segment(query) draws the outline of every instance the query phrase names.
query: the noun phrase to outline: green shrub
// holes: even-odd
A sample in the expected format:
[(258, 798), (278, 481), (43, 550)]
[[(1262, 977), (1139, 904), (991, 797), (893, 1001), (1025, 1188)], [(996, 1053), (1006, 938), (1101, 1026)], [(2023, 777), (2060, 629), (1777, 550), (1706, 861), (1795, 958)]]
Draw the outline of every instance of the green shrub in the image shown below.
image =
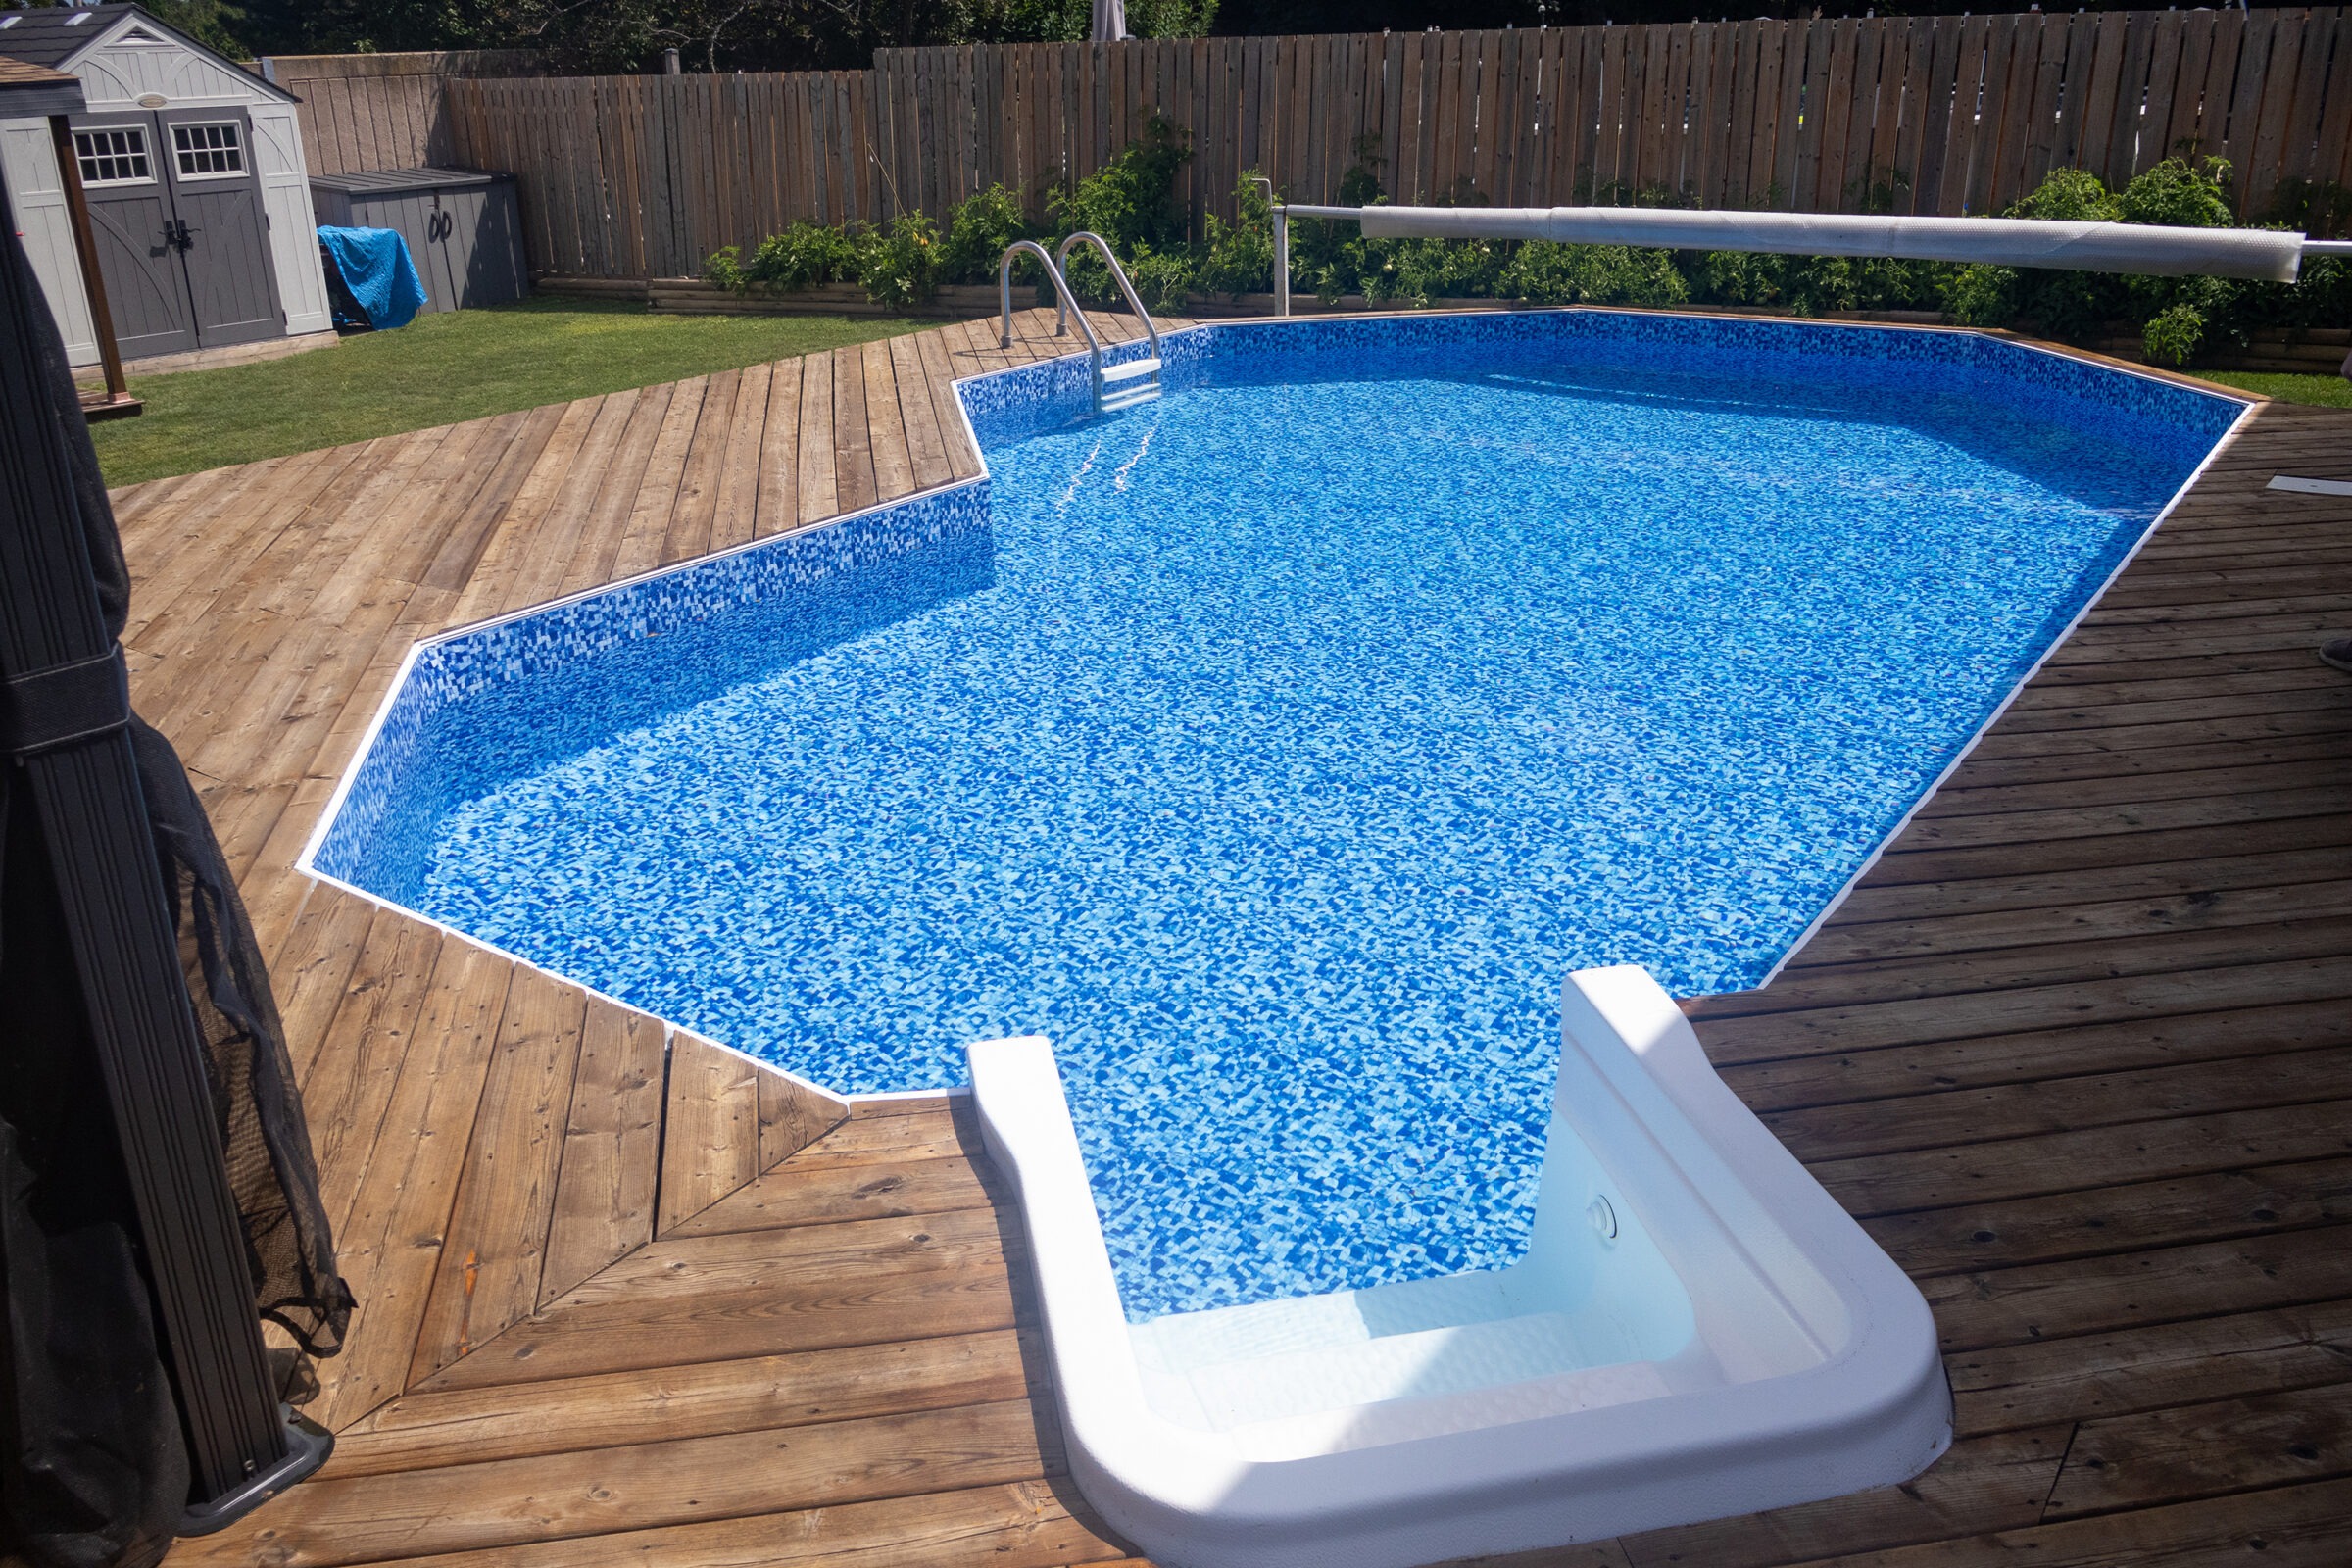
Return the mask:
[(1944, 265), (1881, 258), (1807, 257), (1714, 251), (1693, 257), (1690, 265), (1695, 299), (1717, 304), (1787, 308), (1804, 317), (1835, 311), (1942, 310), (1952, 268)]
[(1537, 305), (1630, 305), (1662, 307), (1684, 304), (1690, 298), (1689, 286), (1670, 252), (1654, 249), (1532, 241), (1521, 244), (1502, 271), (1500, 293)]
[(1515, 246), (1506, 241), (1481, 240), (1407, 239), (1368, 245), (1362, 286), (1366, 296), (1405, 301), (1419, 308), (1434, 299), (1495, 297)]
[[(2115, 217), (2127, 222), (2194, 227), (2229, 227), (2237, 221), (2227, 195), (2230, 165), (2214, 156), (2196, 168), (2180, 158), (2166, 159), (2133, 178), (2114, 201)], [(2094, 176), (2082, 176), (2096, 185)]]
[(1194, 260), (1194, 292), (1224, 295), (1237, 299), (1244, 293), (1271, 291), (1275, 250), (1267, 190), (1258, 183), (1258, 171), (1245, 171), (1235, 188), (1237, 219), (1230, 226), (1212, 213), (1205, 219), (1204, 238)]
[(2184, 365), (2196, 352), (2200, 345), (2205, 327), (2203, 316), (2190, 305), (2176, 303), (2147, 322), (2143, 334), (2143, 352), (2150, 363), (2177, 366)]
[(716, 286), (741, 293), (748, 280), (740, 263), (740, 248), (735, 246), (727, 246), (712, 254), (706, 263), (703, 273), (704, 280)]
[(892, 310), (903, 310), (930, 299), (938, 285), (942, 248), (936, 223), (919, 213), (902, 214), (864, 250), (858, 278), (871, 302)]
[(1192, 157), (1188, 136), (1164, 117), (1154, 113), (1148, 122), (1143, 139), (1129, 144), (1102, 168), (1067, 189), (1050, 193), (1046, 203), (1057, 238), (1083, 229), (1098, 233), (1122, 256), (1143, 245), (1166, 252), (1183, 244), (1182, 224), (1172, 202), (1177, 173)]
[(1197, 262), (1186, 250), (1163, 253), (1141, 248), (1123, 264), (1136, 290), (1146, 309), (1155, 314), (1180, 314), (1190, 293), (1195, 291)]
[[(1017, 240), (1034, 236), (1016, 194), (1001, 184), (994, 184), (961, 202), (951, 215), (938, 268), (940, 282), (965, 284), (995, 282), (1004, 250)], [(1035, 259), (1024, 259), (1016, 270), (1016, 275), (1037, 275)]]
[(862, 269), (862, 253), (873, 237), (870, 225), (860, 222), (838, 227), (803, 220), (764, 240), (741, 270), (744, 282), (757, 282), (781, 290), (794, 290), (856, 278)]

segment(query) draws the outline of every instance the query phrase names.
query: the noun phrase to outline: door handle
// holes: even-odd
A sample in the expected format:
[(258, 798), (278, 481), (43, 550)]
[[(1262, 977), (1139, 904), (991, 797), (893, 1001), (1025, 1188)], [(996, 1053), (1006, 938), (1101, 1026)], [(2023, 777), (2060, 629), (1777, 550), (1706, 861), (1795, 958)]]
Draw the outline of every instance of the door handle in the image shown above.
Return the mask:
[(168, 220), (165, 226), (165, 242), (184, 255), (192, 248), (194, 230), (182, 220)]

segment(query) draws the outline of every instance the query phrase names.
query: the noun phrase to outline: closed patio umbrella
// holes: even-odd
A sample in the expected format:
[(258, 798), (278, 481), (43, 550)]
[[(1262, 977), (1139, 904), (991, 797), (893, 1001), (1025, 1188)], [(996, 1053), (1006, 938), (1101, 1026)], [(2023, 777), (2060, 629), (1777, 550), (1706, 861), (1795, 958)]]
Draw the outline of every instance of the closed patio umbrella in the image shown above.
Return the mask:
[(0, 1546), (46, 1568), (154, 1563), (175, 1536), (219, 1528), (319, 1464), (332, 1441), (287, 1409), (259, 1330), (267, 1317), (312, 1355), (336, 1350), (352, 1300), (336, 1271), (310, 1145), (266, 970), (236, 890), (193, 789), (169, 742), (131, 713), (119, 637), (128, 609), (129, 576), (60, 337), (15, 232), (0, 230)]

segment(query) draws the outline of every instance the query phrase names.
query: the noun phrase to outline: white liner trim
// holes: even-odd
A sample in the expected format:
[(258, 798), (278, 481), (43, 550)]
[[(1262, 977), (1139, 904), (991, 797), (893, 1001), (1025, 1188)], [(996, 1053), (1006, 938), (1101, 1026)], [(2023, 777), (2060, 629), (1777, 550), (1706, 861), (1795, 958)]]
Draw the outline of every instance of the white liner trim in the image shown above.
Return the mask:
[(1756, 986), (1718, 995), (1744, 995), (1767, 988), (1837, 912), (1943, 786), (1956, 773), (2055, 653), (2062, 648), (2220, 455), (2237, 438), (2260, 405), (2249, 402), (2092, 593), (1938, 773), (1871, 851), (1868, 857), (1786, 950)]

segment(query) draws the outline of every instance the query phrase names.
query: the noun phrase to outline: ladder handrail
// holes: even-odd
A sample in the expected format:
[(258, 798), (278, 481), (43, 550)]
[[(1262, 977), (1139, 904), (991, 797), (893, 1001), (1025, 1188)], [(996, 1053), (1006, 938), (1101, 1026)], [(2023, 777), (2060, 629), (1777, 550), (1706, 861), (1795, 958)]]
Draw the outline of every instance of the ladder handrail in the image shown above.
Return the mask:
[[(1060, 243), (1056, 259), (1058, 267), (1066, 273), (1068, 255), (1072, 248), (1083, 242), (1090, 243), (1102, 255), (1129, 307), (1142, 321), (1148, 333), (1152, 359), (1161, 358), (1160, 334), (1149, 312), (1145, 309), (1128, 276), (1108, 245), (1098, 233), (1083, 230), (1072, 233)], [(1063, 331), (1062, 311), (1076, 311), (1083, 322), (1083, 313), (1072, 300), (1067, 307), (1057, 306), (1057, 336)], [(1062, 298), (1070, 299), (1065, 289)]]
[[(1038, 258), (1064, 310), (1075, 312), (1089, 347), (1094, 403), (1099, 413), (1102, 394), (1102, 346), (1083, 311), (1078, 308), (1065, 277), (1052, 255), (1036, 241), (1024, 239), (1014, 242), (1005, 249), (1000, 264), (1001, 318), (1000, 348), (1007, 349), (1011, 346), (1010, 266), (1016, 255), (1027, 252)], [(1057, 322), (1057, 336), (1063, 328)]]
[[(1011, 344), (1010, 319), (1010, 265), (1015, 256), (1025, 252), (1036, 256), (1054, 286), (1062, 312), (1075, 312), (1091, 347), (1099, 360), (1101, 349), (1100, 342), (1074, 298), (1061, 270), (1052, 255), (1037, 241), (1022, 239), (1008, 245), (1000, 262), (1001, 317), (1000, 349), (1008, 349)], [(1056, 336), (1064, 333), (1066, 317), (1057, 318)]]

